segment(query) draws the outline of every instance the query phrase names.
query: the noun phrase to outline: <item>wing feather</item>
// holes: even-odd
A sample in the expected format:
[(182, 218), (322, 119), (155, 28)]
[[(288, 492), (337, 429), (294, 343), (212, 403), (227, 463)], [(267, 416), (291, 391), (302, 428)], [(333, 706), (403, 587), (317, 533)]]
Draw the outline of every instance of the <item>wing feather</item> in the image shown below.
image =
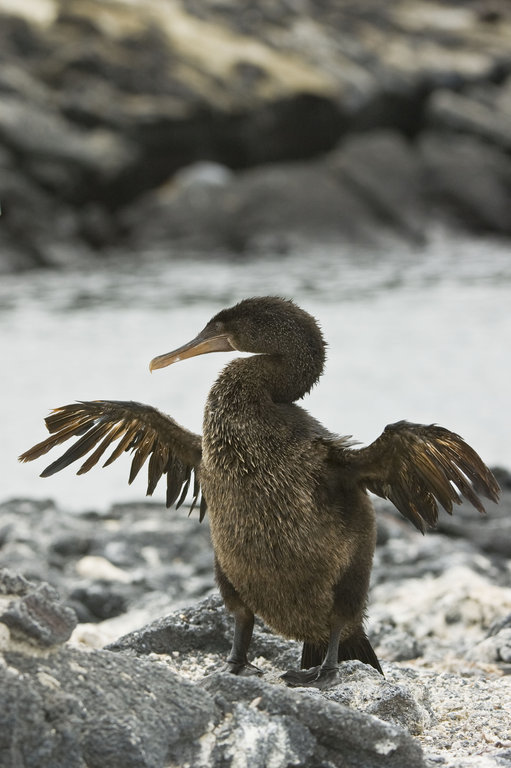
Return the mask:
[(199, 496), (200, 490), (200, 485), (198, 481), (197, 475), (195, 473), (194, 478), (194, 482), (192, 494), (192, 501), (189, 514), (192, 513), (196, 505)]
[(137, 446), (133, 448), (134, 453), (132, 461), (128, 483), (131, 484), (136, 477), (149, 456), (154, 450), (156, 437), (152, 435), (144, 435)]
[(185, 471), (185, 478), (183, 486), (181, 492), (180, 496), (176, 503), (176, 510), (180, 507), (184, 501), (189, 489), (191, 476), (191, 471), (188, 466)]
[(171, 459), (168, 466), (167, 473), (167, 481), (166, 502), (167, 506), (173, 505), (179, 497), (181, 489), (185, 480), (183, 463), (176, 459)]
[[(81, 401), (55, 409), (45, 420), (51, 436), (34, 446), (19, 457), (20, 461), (31, 461), (42, 456), (55, 447), (73, 437), (79, 438), (56, 460), (43, 470), (41, 477), (49, 477), (90, 453), (78, 470), (77, 474), (84, 474), (96, 465), (108, 448), (114, 448), (102, 466), (107, 467), (125, 452), (133, 452), (128, 482), (132, 483), (148, 459), (148, 476), (147, 495), (152, 495), (161, 477), (167, 475), (166, 503), (169, 507), (178, 499), (177, 506), (183, 503), (194, 475), (192, 505), (196, 504), (200, 491), (200, 466), (202, 454), (202, 437), (183, 428), (170, 417), (150, 406), (130, 401)], [(201, 521), (204, 515), (207, 505), (202, 494), (201, 507)]]
[(158, 443), (149, 458), (148, 473), (148, 482), (147, 495), (152, 495), (163, 473), (165, 472), (165, 468), (168, 461), (168, 448), (160, 443)]
[[(100, 423), (88, 428), (88, 431), (65, 452), (62, 457), (55, 461), (45, 469), (41, 475), (43, 477), (48, 477), (82, 457), (101, 439), (108, 430), (109, 426), (102, 423)], [(76, 431), (66, 435), (66, 440), (76, 434)]]
[(381, 436), (365, 448), (353, 449), (342, 439), (328, 439), (324, 441), (328, 446), (331, 458), (336, 462), (346, 479), (390, 500), (402, 514), (423, 532), (438, 521), (438, 505), (451, 515), (454, 504), (460, 504), (463, 496), (481, 513), (485, 511), (480, 495), (497, 503), (499, 496), (499, 486), (494, 476), (475, 451), (458, 435), (438, 425), (424, 425), (401, 421), (387, 426)]
[(98, 463), (99, 460), (111, 444), (113, 440), (117, 439), (123, 430), (123, 423), (112, 426), (108, 424), (108, 430), (105, 437), (96, 449), (81, 466), (77, 472), (78, 476), (87, 472)]
[(102, 467), (104, 468), (108, 466), (121, 456), (123, 452), (128, 451), (138, 431), (138, 423), (131, 423), (127, 425), (123, 423), (123, 428), (120, 433), (122, 436), (119, 442), (110, 455), (103, 464)]

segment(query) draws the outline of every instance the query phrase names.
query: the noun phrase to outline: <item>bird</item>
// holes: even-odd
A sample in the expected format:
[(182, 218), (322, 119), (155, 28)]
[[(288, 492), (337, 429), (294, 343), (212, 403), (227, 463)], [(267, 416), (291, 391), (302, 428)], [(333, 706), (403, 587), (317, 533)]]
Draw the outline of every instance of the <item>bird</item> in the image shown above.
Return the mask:
[(460, 436), (437, 424), (423, 425), (403, 420), (386, 426), (382, 434), (365, 447), (330, 431), (298, 404), (323, 375), (327, 347), (317, 320), (290, 299), (265, 296), (248, 298), (218, 312), (191, 341), (150, 361), (151, 372), (204, 353), (238, 351), (252, 354), (230, 360), (213, 385), (205, 403), (202, 435), (191, 432), (152, 406), (130, 401), (100, 400), (80, 401), (54, 409), (45, 420), (50, 436), (21, 455), (20, 461), (32, 461), (73, 437), (79, 438), (40, 475), (46, 478), (87, 455), (77, 474), (87, 473), (113, 444), (115, 448), (102, 466), (109, 465), (126, 451), (132, 453), (130, 484), (148, 459), (148, 495), (152, 495), (162, 475), (167, 477), (166, 506), (180, 505), (186, 497), (192, 480), (192, 509), (199, 503), (199, 520), (209, 515), (217, 584), (225, 605), (234, 618), (233, 644), (221, 671), (239, 675), (262, 674), (248, 657), (255, 616), (260, 617), (272, 631), (303, 643), (300, 669), (290, 669), (281, 676), (288, 686), (326, 687), (338, 678), (340, 660), (357, 659), (384, 673), (365, 631), (368, 591), (376, 540), (376, 517), (370, 493), (389, 500), (422, 533), (436, 524), (440, 507), (450, 514), (465, 497), (482, 515), (485, 511), (480, 496), (498, 502), (499, 484), (477, 453)]

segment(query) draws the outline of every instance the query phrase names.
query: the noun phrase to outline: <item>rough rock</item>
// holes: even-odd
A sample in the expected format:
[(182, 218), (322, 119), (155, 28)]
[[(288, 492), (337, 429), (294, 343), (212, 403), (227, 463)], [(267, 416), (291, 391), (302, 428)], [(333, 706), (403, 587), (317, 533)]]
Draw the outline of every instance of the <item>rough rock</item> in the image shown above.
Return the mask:
[[(423, 765), (422, 753), (419, 744), (413, 741), (403, 729), (384, 723), (378, 719), (341, 706), (319, 696), (299, 695), (279, 686), (271, 687), (259, 680), (236, 678), (224, 674), (210, 679), (207, 687), (210, 692), (215, 693), (215, 701), (226, 713), (232, 713), (234, 720), (248, 736), (247, 731), (253, 728), (253, 716), (249, 709), (264, 713), (264, 718), (255, 719), (265, 733), (264, 761), (258, 760), (257, 765), (336, 765), (357, 766), (400, 765), (413, 767)], [(249, 764), (253, 764), (256, 745), (252, 744), (248, 743), (241, 745), (231, 741), (231, 749), (248, 748)], [(282, 741), (286, 748), (284, 761), (276, 762), (274, 754), (282, 749)]]
[(469, 651), (468, 657), (475, 660), (484, 661), (489, 663), (496, 662), (503, 662), (508, 665), (508, 671), (511, 672), (511, 613), (503, 619), (496, 620), (490, 627), (486, 638)]
[[(285, 689), (279, 675), (299, 664), (300, 644), (276, 636), (257, 620), (249, 656), (263, 672), (262, 679), (234, 679), (219, 674), (232, 640), (232, 622), (213, 590), (213, 567), (207, 527), (154, 503), (117, 505), (106, 513), (69, 514), (47, 501), (14, 500), (0, 505), (0, 563), (26, 576), (2, 574), (0, 598), (0, 746), (1, 764), (82, 766), (112, 764), (146, 766), (182, 765), (239, 765), (249, 753), (251, 765), (418, 765), (422, 765), (421, 744), (427, 765), (441, 763), (453, 768), (499, 768), (509, 762), (510, 636), (511, 596), (508, 559), (499, 547), (488, 547), (482, 532), (497, 518), (504, 536), (511, 506), (511, 475), (497, 471), (503, 492), (501, 505), (474, 521), (421, 537), (384, 502), (378, 502), (379, 537), (368, 616), (369, 635), (384, 668), (385, 678), (356, 660), (341, 664), (338, 681), (325, 691)], [(454, 511), (452, 521), (470, 519), (464, 505)], [(73, 607), (81, 621), (63, 645), (75, 621)]]
[(214, 587), (213, 564), (207, 524), (199, 526), (196, 519), (188, 519), (186, 511), (170, 513), (162, 505), (145, 503), (115, 506), (104, 515), (86, 511), (80, 515), (67, 515), (50, 501), (35, 502), (19, 499), (0, 505), (0, 565), (11, 568), (32, 580), (49, 582), (56, 587), (66, 605), (75, 611), (81, 623), (100, 623), (105, 627), (103, 643), (123, 632), (117, 628), (116, 617), (133, 614), (134, 627), (142, 625), (154, 617), (206, 594)]
[[(76, 253), (81, 253), (84, 257), (86, 249), (79, 241), (78, 223), (72, 209), (66, 202), (57, 200), (30, 178), (20, 173), (13, 158), (4, 157), (4, 163), (0, 152), (0, 160), (2, 217), (0, 219), (0, 241), (1, 245), (0, 272), (13, 272), (32, 267), (44, 267), (57, 262), (59, 249), (66, 246), (70, 241), (76, 241)], [(67, 263), (72, 264), (72, 253), (67, 253)]]
[(0, 615), (0, 622), (8, 627), (13, 637), (23, 639), (43, 647), (57, 645), (68, 640), (77, 623), (76, 615), (71, 609), (63, 605), (59, 601), (57, 592), (49, 585), (44, 583), (35, 586), (19, 575), (12, 576), (8, 571), (2, 570), (0, 574), (0, 604), (2, 608)]
[[(0, 754), (3, 766), (65, 766), (69, 768), (98, 768), (103, 765), (160, 768), (166, 765), (229, 766), (248, 764), (257, 767), (318, 766), (326, 764), (377, 768), (384, 766), (423, 766), (422, 749), (405, 730), (329, 700), (315, 699), (261, 681), (236, 679), (224, 674), (209, 679), (207, 687), (194, 685), (172, 671), (160, 661), (143, 660), (105, 650), (86, 652), (65, 646), (44, 653), (45, 640), (33, 649), (15, 636), (4, 637), (0, 665)], [(2, 571), (0, 578), (3, 594), (26, 592), (29, 598), (41, 588)]]
[(203, 739), (208, 739), (208, 730), (219, 717), (217, 709), (209, 696), (198, 688), (160, 665), (121, 657), (104, 651), (88, 653), (65, 647), (48, 656), (32, 655), (14, 648), (4, 651), (0, 671), (2, 702), (0, 706), (0, 751), (2, 766), (60, 766), (68, 768), (99, 768), (106, 765), (114, 767), (161, 768), (165, 765), (210, 765), (207, 761), (201, 762)]
[[(225, 612), (221, 599), (216, 594), (201, 602), (199, 611), (196, 606), (181, 609), (171, 615), (159, 618), (140, 629), (133, 631), (109, 644), (107, 648), (113, 651), (134, 653), (138, 655), (176, 653), (180, 655), (183, 649), (200, 652), (208, 658), (208, 672), (218, 669), (227, 655), (232, 641), (232, 620)], [(270, 632), (261, 621), (256, 620), (252, 653), (283, 669), (297, 665), (300, 653), (298, 643), (286, 641)]]
[[(303, 689), (299, 692), (315, 703), (325, 699), (349, 706), (351, 710), (374, 715), (383, 721), (404, 728), (425, 745), (428, 762), (467, 767), (473, 764), (469, 755), (485, 753), (480, 766), (495, 768), (505, 763), (509, 738), (507, 704), (511, 698), (510, 677), (501, 677), (508, 671), (508, 664), (477, 642), (485, 633), (480, 621), (476, 632), (470, 618), (456, 633), (456, 620), (442, 631), (438, 625), (425, 643), (423, 652), (415, 664), (397, 664), (384, 661), (385, 678), (358, 661), (341, 664), (339, 683), (326, 691)], [(240, 687), (259, 686), (265, 683), (280, 689), (279, 675), (286, 669), (298, 665), (299, 645), (271, 635), (261, 623), (257, 621), (251, 653), (253, 660), (264, 673), (263, 680), (238, 680), (232, 686), (230, 680), (215, 675), (226, 655), (232, 629), (219, 600), (216, 596), (193, 608), (179, 611), (115, 642), (109, 649), (162, 661), (173, 670), (199, 682), (203, 680), (209, 691), (227, 690), (227, 698), (236, 700), (235, 718), (241, 719), (239, 701), (245, 694)], [(434, 612), (432, 608), (416, 598), (417, 586), (406, 599), (404, 588), (399, 598), (390, 581), (386, 586), (388, 605), (401, 601), (415, 611), (410, 623), (415, 628), (420, 626), (423, 612)], [(499, 639), (492, 649), (506, 647), (508, 621), (493, 624), (489, 632)], [(473, 641), (465, 659), (460, 658), (459, 635), (468, 629)], [(253, 707), (260, 708), (261, 688), (247, 697)], [(371, 631), (371, 637), (381, 657), (386, 660), (378, 635)], [(427, 581), (422, 590), (426, 599), (428, 588)], [(487, 597), (480, 594), (481, 606)], [(217, 699), (219, 706), (226, 707), (222, 700)], [(442, 601), (437, 598), (440, 613)], [(437, 645), (440, 653), (435, 661)], [(344, 745), (343, 753), (351, 747)], [(501, 604), (494, 604), (496, 612)]]

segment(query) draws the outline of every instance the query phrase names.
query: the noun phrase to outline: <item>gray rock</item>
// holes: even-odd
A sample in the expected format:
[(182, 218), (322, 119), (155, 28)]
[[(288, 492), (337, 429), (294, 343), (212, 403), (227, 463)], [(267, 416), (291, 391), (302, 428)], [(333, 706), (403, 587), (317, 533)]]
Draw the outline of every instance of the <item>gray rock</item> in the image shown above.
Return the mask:
[[(107, 651), (86, 652), (65, 646), (41, 653), (48, 645), (47, 635), (40, 631), (31, 637), (34, 647), (18, 641), (27, 635), (26, 625), (21, 636), (18, 624), (7, 623), (13, 632), (3, 639), (0, 663), (0, 752), (4, 768), (46, 765), (67, 768), (102, 767), (162, 768), (167, 765), (235, 766), (249, 762), (256, 768), (298, 766), (317, 768), (326, 764), (369, 768), (423, 766), (422, 751), (405, 730), (318, 696), (309, 696), (261, 681), (238, 678), (223, 674), (210, 676), (203, 687), (194, 685), (170, 670), (164, 663)], [(47, 585), (34, 586), (21, 577), (2, 572), (1, 591), (41, 607), (41, 595), (55, 603), (55, 592)], [(206, 636), (209, 622), (207, 605), (195, 610), (196, 624), (204, 617)], [(189, 636), (182, 634), (180, 648), (189, 652)], [(69, 610), (57, 604), (53, 614)]]
[(331, 168), (328, 155), (324, 161), (287, 164), (248, 171), (238, 177), (225, 199), (225, 207), (230, 214), (230, 220), (234, 226), (234, 244), (242, 249), (266, 252), (269, 237), (285, 251), (298, 241), (345, 242), (355, 241), (373, 245), (379, 240), (381, 227), (371, 206), (358, 189), (340, 179), (336, 169)]
[(77, 623), (76, 613), (60, 603), (57, 592), (48, 584), (33, 585), (21, 577), (13, 576), (3, 568), (0, 572), (0, 592), (4, 597), (3, 603), (7, 602), (0, 614), (0, 622), (8, 626), (13, 637), (25, 640), (44, 647), (49, 647), (63, 643), (68, 640)]
[(505, 628), (495, 635), (484, 640), (475, 646), (467, 655), (468, 659), (490, 663), (504, 663), (507, 667), (507, 671), (511, 670), (511, 628)]
[(341, 666), (341, 683), (333, 689), (325, 691), (324, 698), (331, 700), (357, 710), (367, 712), (385, 721), (402, 727), (414, 735), (420, 734), (431, 723), (431, 716), (423, 701), (418, 701), (408, 687), (401, 683), (397, 684), (384, 679), (374, 670), (358, 661), (344, 662)]
[(472, 648), (468, 655), (468, 658), (489, 663), (496, 662), (503, 662), (508, 665), (508, 670), (511, 670), (511, 614), (502, 619), (497, 621), (492, 624), (489, 629), (486, 638), (478, 644)]
[(3, 568), (0, 571), (0, 595), (7, 596), (26, 596), (34, 585), (32, 584), (20, 574), (15, 573)]
[(22, 101), (41, 106), (48, 102), (51, 98), (51, 91), (35, 74), (31, 74), (22, 63), (13, 58), (13, 61), (4, 61), (0, 73), (0, 93), (19, 97)]
[[(0, 166), (2, 181), (2, 210), (0, 236), (4, 247), (0, 250), (0, 271), (7, 273), (22, 271), (36, 266), (41, 267), (51, 266), (54, 246), (60, 243), (76, 243), (77, 230), (68, 203), (64, 202), (59, 203), (35, 181), (26, 175), (21, 174), (16, 165), (15, 154), (6, 153), (7, 157), (4, 168)], [(81, 247), (77, 244), (78, 253)]]
[(209, 691), (185, 681), (158, 663), (123, 657), (106, 651), (86, 653), (64, 648), (48, 657), (33, 657), (10, 651), (3, 656), (9, 667), (0, 666), (0, 689), (2, 693), (0, 710), (2, 765), (13, 768), (21, 761), (28, 766), (53, 765), (68, 768), (105, 765), (162, 768), (166, 765), (234, 766), (248, 760), (255, 768), (297, 766), (316, 768), (326, 764), (358, 767), (401, 766), (412, 767), (424, 765), (420, 747), (404, 730), (320, 697), (311, 697), (262, 682), (222, 675), (210, 680)]
[[(215, 656), (212, 669), (208, 667), (207, 672), (211, 672), (221, 667), (224, 663), (232, 642), (233, 628), (233, 619), (226, 611), (221, 597), (217, 594), (203, 600), (196, 605), (180, 609), (169, 615), (155, 620), (142, 628), (129, 633), (108, 645), (109, 650), (134, 653), (138, 655), (178, 653), (196, 651), (209, 655), (206, 664), (211, 665), (211, 655)], [(281, 669), (296, 668), (299, 662), (302, 647), (299, 643), (285, 640), (274, 634), (257, 618), (251, 645), (251, 657), (262, 657), (271, 664)]]
[(371, 632), (371, 636), (378, 647), (378, 652), (381, 657), (388, 661), (407, 661), (418, 658), (423, 655), (424, 650), (422, 645), (414, 635), (401, 627), (397, 627), (393, 622), (377, 623), (372, 623)]
[[(48, 581), (58, 590), (64, 601), (77, 612), (80, 621), (97, 622), (146, 605), (148, 593), (161, 597), (158, 615), (183, 602), (188, 603), (208, 593), (214, 587), (213, 558), (207, 523), (198, 526), (197, 519), (188, 519), (186, 510), (170, 513), (161, 505), (147, 503), (115, 506), (104, 515), (86, 514), (69, 515), (49, 501), (35, 501), (19, 499), (0, 504), (2, 526), (0, 536), (2, 544), (0, 563), (35, 581)], [(112, 520), (117, 522), (113, 529)]]
[(77, 587), (70, 593), (69, 598), (70, 604), (78, 603), (81, 607), (86, 609), (87, 618), (82, 620), (91, 620), (95, 621), (108, 619), (117, 616), (126, 612), (128, 600), (122, 589), (123, 585), (114, 585), (102, 582), (81, 587)]
[(203, 161), (191, 165), (182, 169), (175, 174), (173, 178), (173, 185), (178, 189), (184, 190), (195, 189), (202, 190), (206, 187), (210, 187), (218, 189), (227, 185), (233, 179), (233, 173), (225, 166), (211, 162)]
[(68, 648), (63, 648), (47, 657), (32, 656), (12, 650), (4, 653), (5, 664), (0, 665), (0, 686), (2, 693), (0, 707), (0, 752), (4, 768), (13, 768), (18, 765), (75, 768), (113, 766), (117, 767), (160, 768), (171, 763), (177, 765), (191, 764), (200, 765), (201, 739), (218, 717), (218, 712), (208, 694), (159, 665), (103, 652), (86, 653)]
[(453, 224), (476, 230), (511, 232), (509, 212), (511, 205), (510, 189), (511, 167), (506, 155), (476, 138), (424, 133), (415, 146), (394, 132), (376, 130), (347, 140), (321, 160), (280, 164), (242, 171), (214, 186), (198, 175), (192, 185), (173, 181), (149, 193), (124, 211), (121, 217), (124, 233), (139, 246), (164, 247), (169, 240), (188, 248), (214, 248), (241, 253), (291, 250), (299, 242), (352, 242), (374, 246), (390, 236), (421, 242), (432, 217), (442, 216)]
[[(477, 537), (486, 523), (476, 514), (473, 533), (463, 524), (451, 533), (420, 536), (383, 502), (377, 504), (385, 535), (380, 537), (374, 572), (373, 604), (369, 609), (371, 640), (384, 664), (385, 679), (357, 661), (342, 664), (338, 683), (326, 691), (286, 690), (279, 680), (280, 673), (299, 664), (300, 644), (275, 636), (257, 621), (249, 657), (265, 672), (262, 679), (252, 680), (213, 675), (206, 683), (208, 690), (182, 679), (199, 681), (222, 666), (232, 640), (232, 623), (217, 594), (190, 608), (182, 608), (213, 588), (211, 548), (207, 527), (187, 518), (187, 510), (170, 513), (157, 503), (117, 505), (106, 513), (68, 514), (49, 501), (14, 500), (1, 504), (0, 553), (3, 564), (20, 565), (22, 573), (40, 581), (48, 578), (64, 597), (64, 606), (77, 605), (82, 619), (97, 621), (95, 627), (78, 627), (71, 640), (86, 640), (87, 633), (117, 639), (102, 651), (85, 652), (67, 645), (45, 645), (44, 633), (28, 639), (25, 631), (17, 635), (0, 622), (0, 750), (5, 766), (30, 765), (82, 766), (111, 764), (148, 766), (183, 765), (237, 765), (249, 755), (251, 765), (310, 766), (422, 765), (419, 746), (408, 734), (416, 735), (423, 746), (428, 764), (440, 759), (453, 768), (466, 765), (470, 755), (483, 750), (491, 768), (506, 760), (503, 735), (509, 726), (504, 704), (509, 686), (509, 572), (506, 558), (480, 548)], [(53, 602), (54, 592), (16, 576), (3, 579), (0, 595), (2, 606), (35, 594)], [(503, 523), (509, 510), (509, 475), (501, 472)], [(452, 522), (465, 512), (457, 507)], [(407, 665), (392, 659), (414, 659)], [(112, 617), (123, 606), (127, 613)]]
[(109, 645), (108, 649), (114, 651), (133, 651), (140, 655), (168, 653), (185, 648), (189, 650), (204, 650), (226, 654), (230, 646), (231, 623), (223, 608), (222, 602), (218, 595), (207, 599), (201, 603), (201, 610), (197, 611), (195, 607), (178, 611), (172, 615), (156, 620), (140, 630), (132, 632)]
[(272, 715), (253, 706), (248, 702), (234, 702), (232, 707), (225, 707), (225, 699), (219, 703), (229, 716), (224, 725), (220, 726), (215, 733), (216, 743), (212, 753), (212, 765), (223, 765), (227, 755), (227, 765), (248, 765), (263, 768), (270, 766), (282, 767), (290, 765), (296, 766), (317, 765), (318, 761), (315, 754), (317, 750), (317, 741), (306, 726), (297, 719), (284, 715)]
[(402, 727), (410, 733), (416, 735), (422, 733), (432, 720), (428, 711), (420, 704), (416, 700), (411, 692), (403, 686), (389, 683), (365, 711), (385, 721)]
[[(324, 699), (319, 695), (304, 695), (251, 678), (233, 678), (229, 675), (224, 674), (209, 678), (207, 686), (208, 690), (215, 694), (215, 701), (224, 711), (233, 713), (242, 723), (247, 707), (241, 709), (240, 702), (247, 704), (258, 712), (266, 715), (267, 721), (274, 724), (269, 730), (271, 738), (270, 748), (254, 763), (262, 768), (268, 764), (283, 765), (342, 765), (368, 768), (381, 765), (414, 767), (423, 765), (422, 752), (419, 745), (401, 728)], [(288, 750), (291, 744), (289, 725), (292, 733), (300, 726), (305, 735), (299, 746), (305, 755)], [(275, 760), (273, 756), (283, 743), (287, 749), (283, 756)], [(234, 742), (233, 749), (245, 746)], [(315, 740), (316, 745), (313, 752), (313, 744), (309, 735)]]

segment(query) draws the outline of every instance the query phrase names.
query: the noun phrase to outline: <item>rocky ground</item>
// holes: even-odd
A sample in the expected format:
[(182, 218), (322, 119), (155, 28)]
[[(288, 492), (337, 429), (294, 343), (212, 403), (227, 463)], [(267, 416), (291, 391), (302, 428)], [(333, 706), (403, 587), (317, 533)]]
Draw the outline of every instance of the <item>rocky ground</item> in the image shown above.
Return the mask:
[(379, 535), (369, 613), (369, 634), (385, 671), (385, 679), (358, 661), (342, 664), (338, 683), (325, 691), (285, 688), (278, 675), (298, 663), (299, 645), (276, 637), (258, 622), (251, 652), (264, 673), (263, 678), (206, 677), (220, 667), (230, 645), (231, 623), (215, 591), (207, 524), (154, 503), (115, 506), (103, 515), (91, 511), (72, 516), (49, 501), (11, 500), (0, 505), (0, 565), (7, 569), (0, 576), (0, 765), (74, 768), (108, 766), (279, 766), (448, 766), (454, 768), (498, 768), (511, 764), (511, 474), (499, 471), (503, 502), (483, 518), (463, 504), (451, 519), (444, 515), (437, 531), (422, 537), (384, 503), (379, 501)]
[(382, 235), (415, 241), (426, 237), (431, 220), (441, 217), (458, 228), (507, 236), (511, 233), (511, 5), (505, 0), (405, 0), (401, 2), (336, 0), (315, 1), (183, 0), (40, 0), (36, 4), (0, 0), (0, 184), (2, 211), (0, 234), (0, 273), (50, 265), (59, 266), (120, 251), (219, 249), (239, 255), (292, 247), (295, 238), (373, 243)]

